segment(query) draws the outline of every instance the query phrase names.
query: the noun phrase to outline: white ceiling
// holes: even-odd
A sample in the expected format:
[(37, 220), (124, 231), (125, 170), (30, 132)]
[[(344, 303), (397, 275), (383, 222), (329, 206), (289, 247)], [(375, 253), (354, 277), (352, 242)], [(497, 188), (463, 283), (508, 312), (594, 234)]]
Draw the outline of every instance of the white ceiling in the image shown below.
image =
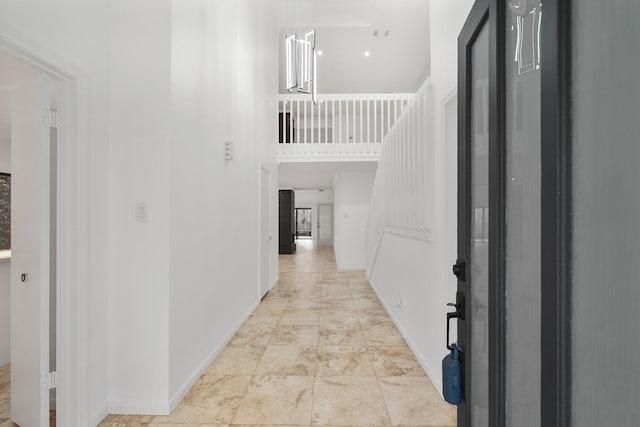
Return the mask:
[[(285, 35), (306, 30), (315, 26), (317, 30), (316, 47), (324, 53), (318, 60), (318, 93), (369, 93), (414, 92), (430, 73), (430, 53), (428, 0), (280, 0), (279, 8), (281, 34), (280, 53), (280, 92), (285, 93), (283, 68)], [(371, 53), (369, 57), (364, 56), (365, 50)], [(372, 34), (376, 30), (380, 31), (376, 37)], [(388, 29), (389, 36), (383, 36)]]
[(279, 169), (279, 186), (282, 188), (292, 188), (297, 190), (314, 189), (332, 189), (333, 185), (333, 178), (336, 172), (352, 172), (377, 171), (377, 162), (368, 161), (370, 162), (350, 162), (296, 163), (281, 163)]

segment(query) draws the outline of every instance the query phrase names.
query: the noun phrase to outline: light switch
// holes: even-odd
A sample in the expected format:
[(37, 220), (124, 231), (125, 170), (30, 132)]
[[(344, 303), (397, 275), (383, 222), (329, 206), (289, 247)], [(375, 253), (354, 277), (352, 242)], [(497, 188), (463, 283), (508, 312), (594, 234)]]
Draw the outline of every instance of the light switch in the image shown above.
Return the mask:
[(147, 204), (143, 202), (138, 202), (140, 203), (136, 203), (135, 213), (136, 215), (136, 222), (147, 222), (148, 216), (147, 208)]

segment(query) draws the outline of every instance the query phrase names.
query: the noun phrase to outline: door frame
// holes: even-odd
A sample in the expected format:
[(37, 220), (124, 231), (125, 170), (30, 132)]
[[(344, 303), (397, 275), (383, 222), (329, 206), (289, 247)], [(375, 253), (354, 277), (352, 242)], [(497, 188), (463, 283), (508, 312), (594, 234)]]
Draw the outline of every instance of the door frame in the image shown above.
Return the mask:
[[(488, 312), (489, 350), (488, 382), (489, 386), (489, 424), (493, 427), (505, 427), (505, 373), (506, 369), (505, 352), (505, 246), (504, 242), (505, 184), (505, 100), (504, 96), (505, 90), (505, 32), (504, 28), (505, 2), (498, 0), (476, 0), (465, 22), (458, 39), (458, 259), (465, 260), (465, 278), (470, 276), (468, 261), (470, 257), (469, 224), (472, 219), (469, 209), (471, 205), (470, 194), (471, 162), (470, 147), (472, 119), (469, 87), (471, 80), (471, 48), (483, 26), (488, 24), (489, 36), (489, 202), (489, 246), (488, 250), (489, 266)], [(470, 304), (465, 304), (464, 321), (458, 321), (458, 341), (463, 344), (461, 359), (463, 366), (463, 403), (458, 406), (458, 426), (471, 426), (471, 414), (467, 406), (472, 374), (466, 369), (465, 362), (471, 355), (467, 344), (471, 325)], [(470, 295), (468, 282), (458, 279), (458, 290), (463, 292), (466, 296)]]
[(59, 110), (65, 112), (58, 125), (57, 140), (58, 144), (57, 155), (58, 162), (57, 185), (57, 337), (56, 362), (58, 380), (56, 390), (57, 419), (60, 425), (81, 425), (99, 422), (104, 414), (88, 414), (89, 376), (89, 291), (86, 284), (91, 282), (90, 278), (91, 246), (89, 242), (90, 226), (90, 188), (89, 113), (89, 78), (84, 72), (43, 48), (26, 40), (13, 28), (4, 25), (0, 33), (0, 46), (24, 61), (42, 70), (55, 79), (59, 85)]
[(541, 51), (543, 55), (541, 63), (541, 425), (548, 427), (571, 426), (571, 301), (572, 189), (571, 112), (571, 0), (544, 0), (543, 7), (544, 14), (541, 24)]
[[(272, 210), (271, 183), (272, 178), (271, 173), (264, 165), (260, 165), (258, 178), (259, 188), (259, 197), (258, 222), (259, 234), (258, 247), (259, 259), (258, 259), (260, 268), (258, 284), (258, 298), (259, 300), (268, 294), (271, 289), (271, 238), (269, 241), (269, 248), (266, 255), (262, 253), (262, 239), (266, 237), (262, 225), (262, 196), (263, 173), (267, 175), (268, 189), (268, 199), (269, 203), (268, 210), (269, 213), (268, 228), (266, 235), (272, 238)], [(262, 263), (266, 262), (268, 272), (267, 277), (266, 292), (262, 295), (263, 286), (262, 279)]]

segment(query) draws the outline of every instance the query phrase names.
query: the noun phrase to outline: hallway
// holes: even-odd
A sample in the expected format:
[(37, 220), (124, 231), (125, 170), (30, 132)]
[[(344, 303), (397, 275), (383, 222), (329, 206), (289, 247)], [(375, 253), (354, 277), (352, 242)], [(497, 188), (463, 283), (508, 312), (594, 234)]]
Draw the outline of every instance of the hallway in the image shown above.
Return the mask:
[(180, 425), (282, 425), (299, 426), (322, 425), (340, 426), (371, 425), (435, 426), (447, 427), (456, 425), (455, 407), (444, 403), (394, 325), (365, 278), (363, 271), (337, 271), (332, 247), (314, 247), (312, 241), (298, 241), (296, 255), (280, 255), (280, 280), (209, 368), (170, 416), (138, 416), (110, 415), (99, 425), (104, 427), (153, 425), (157, 426)]

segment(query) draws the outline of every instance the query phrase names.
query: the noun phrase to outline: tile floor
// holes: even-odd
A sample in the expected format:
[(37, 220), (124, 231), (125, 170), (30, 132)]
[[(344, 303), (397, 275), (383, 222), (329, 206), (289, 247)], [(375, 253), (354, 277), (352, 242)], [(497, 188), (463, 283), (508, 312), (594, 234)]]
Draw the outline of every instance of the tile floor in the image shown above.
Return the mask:
[[(280, 255), (280, 280), (230, 342), (202, 376), (170, 416), (142, 416), (108, 415), (99, 427), (142, 426), (191, 426), (195, 427), (232, 426), (427, 426), (452, 427), (456, 425), (455, 408), (443, 402), (381, 304), (361, 271), (349, 272), (337, 271), (332, 248), (312, 247), (310, 241), (301, 241), (296, 255)], [(0, 399), (0, 427), (2, 427), (2, 403)]]
[(13, 425), (10, 421), (10, 365), (8, 364), (0, 367), (0, 427), (11, 426)]

